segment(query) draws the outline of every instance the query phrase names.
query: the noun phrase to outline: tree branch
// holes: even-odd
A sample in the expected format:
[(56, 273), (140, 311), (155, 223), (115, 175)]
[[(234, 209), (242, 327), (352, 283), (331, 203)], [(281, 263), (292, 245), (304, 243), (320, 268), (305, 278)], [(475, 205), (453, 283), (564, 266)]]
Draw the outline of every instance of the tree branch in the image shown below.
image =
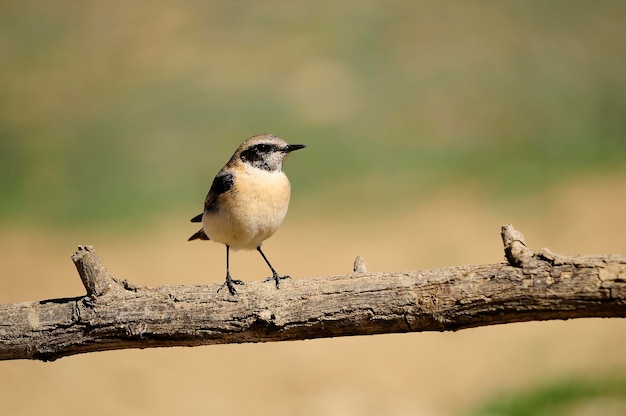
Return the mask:
[(355, 262), (355, 274), (286, 281), (278, 291), (271, 283), (251, 282), (240, 288), (236, 297), (225, 291), (217, 292), (218, 285), (139, 287), (114, 279), (104, 267), (92, 247), (81, 245), (72, 257), (88, 294), (82, 297), (0, 305), (0, 360), (33, 359), (48, 361), (75, 354), (118, 349), (297, 340), (328, 337), (428, 331), (445, 331), (482, 326), (526, 321), (591, 317), (626, 317), (626, 255), (568, 257), (554, 254), (545, 248), (536, 254), (527, 247), (521, 234), (509, 225), (501, 229), (507, 263), (467, 266), (410, 272), (367, 273), (362, 257)]

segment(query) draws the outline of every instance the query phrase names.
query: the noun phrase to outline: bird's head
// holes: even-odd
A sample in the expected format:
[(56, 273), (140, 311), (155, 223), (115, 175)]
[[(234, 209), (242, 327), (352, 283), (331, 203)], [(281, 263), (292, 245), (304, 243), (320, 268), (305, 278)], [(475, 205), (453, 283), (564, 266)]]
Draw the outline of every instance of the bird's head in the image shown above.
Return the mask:
[(233, 156), (233, 159), (237, 159), (243, 163), (259, 169), (270, 171), (281, 171), (283, 161), (290, 152), (304, 148), (306, 146), (299, 144), (290, 145), (282, 139), (271, 134), (264, 134), (253, 136), (242, 143)]

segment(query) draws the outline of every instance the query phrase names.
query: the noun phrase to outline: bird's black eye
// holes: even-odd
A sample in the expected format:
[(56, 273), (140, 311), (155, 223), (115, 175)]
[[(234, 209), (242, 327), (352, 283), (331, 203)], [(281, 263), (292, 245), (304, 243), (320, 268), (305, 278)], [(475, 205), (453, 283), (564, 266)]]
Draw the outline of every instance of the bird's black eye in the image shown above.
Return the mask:
[(267, 153), (271, 151), (272, 147), (271, 145), (261, 143), (255, 146), (258, 153)]

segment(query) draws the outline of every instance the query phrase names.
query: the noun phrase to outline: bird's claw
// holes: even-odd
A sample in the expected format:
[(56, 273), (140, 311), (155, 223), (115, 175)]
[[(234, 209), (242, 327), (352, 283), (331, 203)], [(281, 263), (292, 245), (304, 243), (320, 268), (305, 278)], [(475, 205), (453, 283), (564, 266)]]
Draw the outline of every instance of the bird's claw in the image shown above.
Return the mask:
[(231, 295), (236, 295), (237, 293), (233, 285), (235, 284), (238, 285), (244, 285), (244, 283), (242, 280), (238, 280), (229, 278), (227, 278), (225, 282), (219, 287), (217, 291), (218, 293), (225, 287), (227, 287)]
[(287, 275), (283, 276), (279, 276), (278, 274), (274, 274), (273, 276), (267, 278), (263, 281), (264, 283), (267, 282), (274, 281), (276, 285), (277, 290), (278, 289), (280, 285), (280, 280), (292, 279), (291, 278), (291, 277)]

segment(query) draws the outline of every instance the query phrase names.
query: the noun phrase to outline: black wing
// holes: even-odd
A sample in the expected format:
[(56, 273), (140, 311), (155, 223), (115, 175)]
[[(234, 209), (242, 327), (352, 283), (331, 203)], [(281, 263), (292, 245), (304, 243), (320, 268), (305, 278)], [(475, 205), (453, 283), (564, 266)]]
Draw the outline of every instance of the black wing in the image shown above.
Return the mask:
[[(211, 211), (215, 210), (217, 199), (218, 196), (230, 190), (234, 183), (234, 176), (231, 172), (223, 171), (218, 173), (214, 179), (211, 187), (205, 199), (204, 211)], [(191, 219), (191, 222), (198, 223), (202, 221), (203, 213), (201, 213)]]
[(234, 184), (234, 176), (231, 172), (227, 171), (220, 171), (216, 176), (213, 181), (212, 185), (207, 196), (205, 200), (204, 211), (214, 211), (216, 208), (217, 200), (218, 196), (230, 191)]

